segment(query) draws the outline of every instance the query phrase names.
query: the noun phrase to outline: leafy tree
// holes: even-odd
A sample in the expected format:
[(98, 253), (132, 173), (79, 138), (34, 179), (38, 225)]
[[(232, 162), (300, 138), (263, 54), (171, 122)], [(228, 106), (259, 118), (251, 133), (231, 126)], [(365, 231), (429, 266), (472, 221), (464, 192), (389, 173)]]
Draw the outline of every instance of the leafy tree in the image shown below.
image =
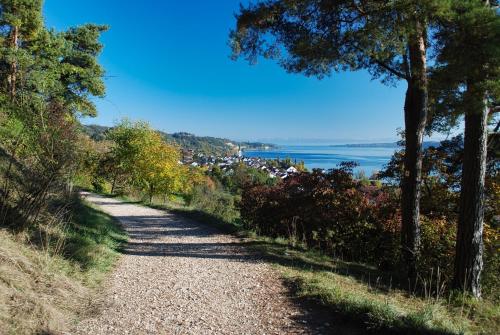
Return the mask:
[[(99, 41), (100, 33), (105, 29), (99, 26), (87, 25), (59, 33), (45, 28), (43, 24), (41, 9), (42, 1), (34, 0), (7, 0), (0, 3), (0, 147), (2, 154), (0, 158), (9, 163), (0, 165), (2, 172), (1, 212), (2, 222), (8, 220), (22, 224), (36, 222), (48, 200), (70, 190), (79, 159), (77, 123), (79, 115), (92, 115), (96, 113), (91, 97), (104, 96), (103, 71), (97, 60), (102, 47)], [(94, 31), (83, 38), (76, 38), (87, 31)]]
[(147, 192), (150, 202), (152, 202), (153, 196), (159, 194), (169, 194), (181, 191), (183, 190), (183, 181), (182, 174), (187, 174), (186, 167), (182, 166), (178, 163), (180, 159), (180, 153), (177, 147), (166, 144), (158, 133), (151, 130), (141, 140), (141, 147), (134, 163), (135, 181), (139, 185)]
[(108, 133), (108, 139), (113, 142), (109, 155), (106, 161), (111, 171), (112, 192), (114, 192), (117, 182), (121, 180), (124, 184), (133, 186), (143, 191), (149, 196), (150, 203), (154, 195), (163, 194), (170, 194), (184, 190), (188, 184), (190, 172), (188, 168), (179, 164), (180, 153), (178, 148), (165, 143), (161, 135), (144, 122), (132, 122), (128, 120), (124, 120)]
[(105, 87), (102, 79), (104, 75), (104, 70), (98, 62), (97, 56), (102, 52), (103, 46), (99, 41), (99, 38), (102, 33), (108, 30), (108, 27), (103, 25), (87, 24), (82, 26), (71, 28), (62, 34), (65, 42), (65, 52), (63, 57), (60, 62), (62, 67), (60, 77), (60, 81), (63, 86), (62, 96), (70, 109), (73, 113), (79, 113), (85, 116), (93, 116), (97, 115), (95, 106), (90, 97), (103, 97), (105, 93)]
[(82, 133), (79, 140), (81, 153), (79, 167), (75, 179), (79, 186), (90, 188), (93, 187), (96, 191), (101, 192), (105, 191), (105, 181), (112, 175), (111, 170), (111, 164), (107, 164), (110, 160), (108, 155), (110, 144), (108, 141), (96, 141), (86, 134)]
[[(11, 123), (15, 119), (20, 125), (19, 132), (12, 142), (13, 146), (10, 152), (14, 158), (20, 147), (34, 148), (39, 144), (35, 134), (43, 134), (46, 123), (44, 119), (49, 117), (48, 110), (57, 105), (67, 116), (75, 122), (78, 115), (95, 115), (95, 107), (91, 97), (102, 97), (104, 93), (103, 75), (104, 71), (97, 61), (98, 55), (103, 48), (99, 41), (100, 34), (106, 27), (90, 25), (80, 27), (71, 29), (67, 32), (58, 33), (44, 29), (40, 29), (30, 35), (21, 34), (18, 43), (18, 54), (22, 55), (16, 62), (16, 66), (15, 101), (9, 101), (8, 97), (12, 97), (12, 86), (6, 87), (0, 94), (0, 99)], [(0, 65), (5, 67), (10, 57), (8, 48), (2, 48), (0, 55)], [(84, 42), (77, 40), (74, 36), (90, 30), (94, 34), (88, 34)], [(11, 75), (9, 71), (1, 71), (0, 79), (5, 82), (9, 82)], [(33, 143), (22, 142), (30, 137), (34, 139)], [(24, 35), (29, 36), (29, 40), (25, 39)]]
[(428, 112), (428, 86), (427, 69), (428, 29), (447, 2), (429, 0), (423, 1), (401, 0), (396, 1), (308, 0), (268, 0), (242, 7), (237, 17), (237, 27), (230, 35), (234, 59), (243, 54), (253, 64), (259, 55), (277, 60), (287, 71), (303, 73), (308, 76), (322, 77), (336, 71), (365, 69), (386, 84), (403, 79), (407, 84), (407, 89), (404, 108), (406, 146), (404, 160), (404, 177), (402, 183), (402, 246), (411, 277), (415, 276), (415, 264), (419, 247), (419, 206), (422, 160), (422, 140)]
[(124, 119), (120, 123), (107, 133), (107, 139), (113, 143), (107, 161), (110, 163), (106, 164), (111, 167), (111, 181), (112, 185), (111, 189), (111, 193), (114, 193), (117, 186), (117, 182), (121, 181), (125, 184), (133, 182), (134, 174), (134, 165), (142, 149), (143, 141), (150, 129), (146, 123), (140, 122), (132, 123), (131, 121)]
[[(436, 88), (436, 121), (456, 121), (458, 115), (465, 115), (464, 151), (456, 251), (454, 288), (468, 291), (478, 298), (481, 294), (480, 278), (483, 267), (483, 231), (485, 180), (487, 164), (488, 119), (493, 117), (494, 110), (493, 105), (500, 97), (500, 19), (498, 12), (497, 1), (463, 0), (455, 0), (448, 16), (443, 18), (437, 36), (438, 46), (437, 67), (433, 76)], [(444, 125), (438, 122), (438, 126)]]

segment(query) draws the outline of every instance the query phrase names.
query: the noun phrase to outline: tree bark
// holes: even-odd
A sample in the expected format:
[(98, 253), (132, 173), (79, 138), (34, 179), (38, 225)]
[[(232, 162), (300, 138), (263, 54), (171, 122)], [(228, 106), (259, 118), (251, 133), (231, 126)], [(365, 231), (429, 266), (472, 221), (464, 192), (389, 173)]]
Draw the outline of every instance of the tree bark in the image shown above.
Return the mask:
[(117, 173), (115, 173), (113, 177), (111, 189), (111, 194), (114, 194), (115, 186), (116, 185)]
[(152, 185), (150, 185), (149, 190), (149, 203), (152, 204), (152, 201), (154, 193), (154, 186)]
[[(10, 65), (10, 72), (8, 78), (9, 90), (9, 94), (12, 101), (15, 97), (16, 92), (17, 70), (17, 63), (14, 59)], [(13, 26), (12, 29), (10, 39), (11, 47), (13, 51), (17, 51), (18, 47), (19, 33), (19, 29), (17, 26)]]
[(426, 63), (425, 31), (421, 25), (417, 22), (416, 34), (411, 38), (408, 46), (410, 78), (408, 78), (408, 86), (405, 99), (405, 142), (404, 173), (402, 181), (402, 228), (401, 237), (402, 255), (408, 270), (408, 276), (411, 280), (416, 278), (416, 269), (420, 244), (420, 205), (422, 158), (422, 146), (423, 136), (427, 120), (428, 108), (428, 85)]
[(488, 107), (487, 102), (482, 96), (475, 108), (466, 113), (465, 120), (464, 151), (459, 219), (458, 225), (453, 287), (457, 289), (472, 293), (472, 295), (479, 298), (481, 295), (480, 278), (483, 267), (483, 233), (484, 201), (487, 147), (487, 129)]

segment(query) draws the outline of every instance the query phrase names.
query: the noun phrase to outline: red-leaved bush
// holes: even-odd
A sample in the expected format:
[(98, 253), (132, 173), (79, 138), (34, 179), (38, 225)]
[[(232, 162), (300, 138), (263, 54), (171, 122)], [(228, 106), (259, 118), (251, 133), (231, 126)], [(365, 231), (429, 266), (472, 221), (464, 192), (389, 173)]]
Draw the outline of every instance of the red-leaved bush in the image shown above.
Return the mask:
[(305, 244), (308, 248), (315, 248), (347, 260), (359, 260), (376, 264), (384, 268), (392, 266), (398, 259), (399, 212), (396, 195), (387, 190), (373, 186), (364, 186), (352, 177), (351, 165), (346, 164), (327, 173), (317, 171), (297, 174), (274, 186), (249, 186), (244, 190), (240, 207), (242, 219), (246, 227), (260, 234), (275, 237), (285, 237), (294, 242)]
[[(272, 237), (281, 237), (345, 260), (372, 264), (383, 270), (397, 269), (400, 264), (400, 200), (398, 187), (389, 185), (385, 186), (367, 186), (353, 178), (352, 165), (344, 164), (340, 168), (331, 170), (327, 173), (317, 172), (296, 174), (273, 186), (261, 185), (249, 185), (244, 188), (240, 208), (242, 221), (247, 229), (255, 230), (259, 234)], [(421, 218), (421, 243), (420, 256), (418, 260), (419, 276), (425, 280), (439, 271), (442, 280), (446, 281), (452, 275), (456, 232), (456, 215), (438, 193), (434, 191), (433, 198), (443, 200), (438, 211), (424, 208)], [(498, 234), (491, 229), (487, 229), (486, 248), (486, 270), (499, 268), (490, 264), (498, 264), (489, 256), (491, 247), (489, 240), (498, 241)]]

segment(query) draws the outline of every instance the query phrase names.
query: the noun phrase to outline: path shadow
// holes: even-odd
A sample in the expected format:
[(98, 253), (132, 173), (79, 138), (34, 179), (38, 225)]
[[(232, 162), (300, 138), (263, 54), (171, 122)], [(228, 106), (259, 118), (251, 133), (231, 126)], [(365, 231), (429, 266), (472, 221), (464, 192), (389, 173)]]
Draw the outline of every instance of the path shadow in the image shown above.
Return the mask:
[[(297, 269), (305, 269), (315, 271), (333, 272), (350, 277), (361, 283), (366, 284), (381, 292), (387, 292), (396, 288), (403, 288), (397, 274), (384, 273), (370, 266), (358, 263), (353, 263), (341, 261), (336, 261), (326, 265), (324, 261), (315, 261), (311, 258), (299, 257), (300, 252), (305, 252), (294, 247), (270, 241), (258, 240), (259, 241), (241, 239), (239, 246), (251, 251), (252, 256), (245, 257), (239, 256), (234, 257), (230, 254), (236, 252), (236, 244), (232, 246), (233, 250), (223, 253), (215, 244), (209, 245), (204, 243), (198, 244), (175, 244), (166, 243), (130, 242), (124, 253), (145, 256), (169, 256), (207, 258), (250, 260), (260, 259), (267, 262)], [(185, 217), (180, 214), (165, 213), (165, 216), (152, 215), (130, 216), (116, 216), (124, 226), (132, 239), (142, 241), (152, 240), (165, 236), (176, 237), (205, 238), (226, 233), (225, 229)], [(184, 253), (178, 251), (183, 248), (189, 251)], [(294, 250), (299, 252), (286, 252), (290, 250)]]
[(204, 238), (221, 234), (221, 232), (214, 228), (203, 224), (198, 224), (172, 214), (167, 214), (164, 216), (153, 215), (149, 216), (145, 215), (141, 216), (116, 216), (117, 219), (120, 220), (127, 231), (130, 237), (134, 239), (145, 240), (155, 239), (159, 237), (167, 236), (176, 237), (191, 237)]
[[(374, 279), (381, 273), (365, 265), (343, 262), (336, 262), (334, 266), (310, 258), (300, 257), (300, 253), (291, 254), (287, 252), (290, 246), (267, 241), (254, 241), (242, 240), (238, 242), (184, 243), (180, 242), (182, 237), (197, 237), (201, 238), (219, 235), (223, 232), (227, 232), (222, 223), (216, 225), (203, 223), (201, 219), (186, 218), (181, 213), (173, 214), (169, 212), (165, 216), (153, 215), (139, 215), (117, 216), (132, 239), (123, 249), (123, 254), (151, 257), (179, 257), (209, 259), (222, 259), (241, 262), (255, 262), (262, 261), (294, 268), (306, 269), (314, 271), (333, 271), (351, 277), (360, 282), (369, 283), (370, 277)], [(293, 322), (306, 328), (309, 334), (364, 334), (369, 333), (368, 328), (352, 315), (341, 311), (332, 305), (326, 306), (319, 301), (305, 298), (298, 298), (294, 291), (298, 288), (295, 282), (284, 282), (288, 288), (289, 298), (301, 313), (292, 317)], [(413, 334), (412, 329), (385, 329), (380, 333), (387, 334)], [(155, 240), (164, 236), (178, 238), (179, 242), (168, 243)], [(103, 200), (102, 205), (121, 205), (114, 202), (107, 202)], [(381, 284), (378, 289), (383, 290), (390, 288)], [(417, 332), (424, 334), (431, 334), (428, 332)]]
[(321, 272), (333, 272), (340, 275), (347, 276), (361, 283), (366, 284), (378, 291), (383, 292), (388, 292), (402, 286), (398, 274), (383, 272), (371, 266), (360, 263), (355, 263), (339, 260), (332, 257), (332, 261), (328, 263), (323, 260), (316, 261), (311, 257), (301, 257), (301, 253), (305, 253), (308, 251), (295, 247), (270, 241), (254, 241), (250, 240), (243, 242), (246, 247), (254, 250), (261, 255), (263, 259), (267, 262), (300, 270), (316, 271)]
[(157, 243), (141, 242), (129, 242), (122, 252), (129, 255), (148, 256), (162, 256), (177, 257), (200, 258), (223, 259), (247, 262), (256, 262), (262, 259), (250, 253), (245, 252), (240, 243)]
[(116, 205), (114, 206), (119, 206), (123, 205), (123, 203), (114, 201), (98, 200), (100, 201), (92, 201), (93, 204), (99, 206), (111, 206)]

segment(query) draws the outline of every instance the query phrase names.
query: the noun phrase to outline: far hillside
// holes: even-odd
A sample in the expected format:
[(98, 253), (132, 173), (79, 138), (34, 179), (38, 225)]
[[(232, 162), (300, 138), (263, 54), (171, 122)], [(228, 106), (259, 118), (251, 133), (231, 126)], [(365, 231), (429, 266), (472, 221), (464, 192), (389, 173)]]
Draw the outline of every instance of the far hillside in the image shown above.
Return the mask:
[[(257, 142), (245, 142), (233, 141), (229, 139), (206, 136), (201, 137), (185, 132), (181, 132), (170, 134), (159, 131), (159, 132), (167, 142), (176, 144), (187, 150), (192, 150), (197, 153), (208, 155), (222, 156), (228, 154), (237, 154), (238, 148), (253, 149), (253, 150), (271, 148), (276, 147), (272, 144)], [(84, 125), (83, 128), (85, 133), (89, 135), (93, 140), (100, 141), (104, 140), (106, 136), (106, 133), (111, 127), (96, 125)]]

